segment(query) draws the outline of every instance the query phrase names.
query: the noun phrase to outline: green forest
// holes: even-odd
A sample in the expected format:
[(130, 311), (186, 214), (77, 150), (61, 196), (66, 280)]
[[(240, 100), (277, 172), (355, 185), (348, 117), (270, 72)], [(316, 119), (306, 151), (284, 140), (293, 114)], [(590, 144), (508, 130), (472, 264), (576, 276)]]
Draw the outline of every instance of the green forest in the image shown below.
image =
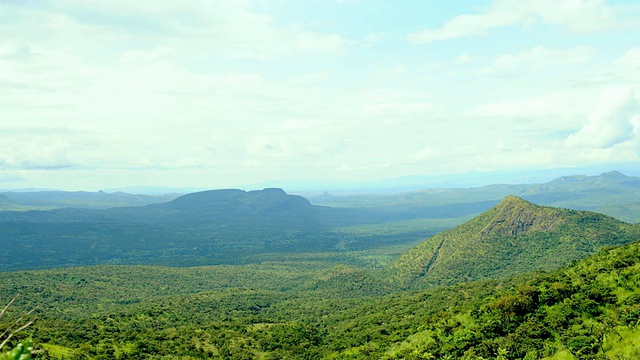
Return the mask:
[[(341, 283), (352, 283), (351, 288), (309, 287), (314, 278), (312, 266), (301, 263), (289, 266), (242, 267), (170, 268), (107, 266), (3, 274), (1, 294), (21, 293), (2, 320), (4, 325), (37, 306), (37, 321), (15, 337), (11, 344), (30, 339), (34, 345), (34, 358), (95, 359), (152, 358), (322, 359), (636, 359), (640, 354), (640, 244), (633, 244), (605, 249), (593, 256), (554, 271), (529, 273), (523, 276), (460, 284), (419, 291), (393, 291), (377, 288), (361, 273), (349, 268), (335, 269), (322, 277), (340, 276)], [(362, 292), (356, 285), (370, 287)]]
[[(250, 192), (237, 190), (209, 191), (145, 205), (106, 209), (61, 207), (45, 210), (0, 212), (0, 304), (7, 305), (0, 316), (0, 359), (474, 359), (640, 359), (640, 226), (576, 206), (570, 208), (541, 206), (512, 195), (493, 201), (505, 187), (486, 188), (484, 193), (416, 193), (384, 198), (329, 197), (334, 204), (320, 206), (276, 188)], [(590, 183), (576, 193), (552, 182), (532, 192), (585, 204), (589, 195), (593, 206), (604, 207), (620, 198), (619, 185), (631, 181), (611, 174), (595, 179), (609, 190), (598, 189), (591, 177), (578, 180)], [(56, 194), (55, 202), (64, 203), (64, 194)], [(633, 206), (632, 196), (624, 206)], [(466, 202), (451, 199), (462, 196)]]

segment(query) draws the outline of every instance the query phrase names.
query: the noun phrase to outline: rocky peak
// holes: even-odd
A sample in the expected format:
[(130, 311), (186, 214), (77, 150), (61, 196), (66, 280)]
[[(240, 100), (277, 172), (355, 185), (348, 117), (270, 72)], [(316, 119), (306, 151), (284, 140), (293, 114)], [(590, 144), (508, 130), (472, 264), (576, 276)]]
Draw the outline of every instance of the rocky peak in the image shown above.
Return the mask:
[(493, 208), (495, 215), (486, 227), (481, 231), (481, 237), (487, 236), (495, 233), (511, 235), (517, 235), (526, 233), (530, 231), (547, 231), (553, 229), (559, 222), (560, 211), (556, 209), (546, 208), (533, 204), (515, 196), (508, 196)]

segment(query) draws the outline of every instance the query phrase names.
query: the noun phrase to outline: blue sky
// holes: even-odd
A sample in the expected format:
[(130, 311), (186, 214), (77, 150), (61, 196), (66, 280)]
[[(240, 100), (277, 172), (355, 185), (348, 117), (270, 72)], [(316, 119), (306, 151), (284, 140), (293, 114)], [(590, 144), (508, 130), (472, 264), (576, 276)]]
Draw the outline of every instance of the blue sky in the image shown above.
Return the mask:
[(163, 186), (208, 188), (241, 187), (251, 184), (353, 184), (411, 176), (438, 176), (450, 174), (536, 172), (557, 169), (633, 169), (640, 159), (640, 3), (633, 1), (564, 0), (436, 1), (297, 0), (179, 1), (60, 1), (0, 1), (0, 189), (33, 187), (85, 190), (132, 186)]

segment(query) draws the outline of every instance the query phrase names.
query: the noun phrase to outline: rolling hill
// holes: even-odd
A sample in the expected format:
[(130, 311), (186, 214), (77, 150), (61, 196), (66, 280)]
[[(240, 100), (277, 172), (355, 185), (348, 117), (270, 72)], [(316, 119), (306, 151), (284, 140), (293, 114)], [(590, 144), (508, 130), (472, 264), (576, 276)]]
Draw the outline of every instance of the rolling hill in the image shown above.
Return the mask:
[[(382, 220), (361, 210), (337, 209), (312, 205), (303, 197), (286, 194), (282, 189), (267, 189), (259, 191), (225, 190), (212, 190), (185, 195), (169, 202), (138, 207), (121, 207), (106, 209), (65, 208), (46, 211), (0, 212), (0, 271), (105, 264), (146, 264), (186, 266), (238, 263), (247, 263), (248, 257), (273, 253), (300, 253), (332, 250), (340, 243), (342, 235), (333, 231), (336, 227)], [(26, 252), (30, 256), (22, 258)]]
[(549, 270), (590, 255), (604, 247), (621, 245), (640, 239), (640, 226), (628, 224), (607, 216), (591, 212), (545, 207), (536, 205), (514, 196), (508, 196), (494, 207), (458, 227), (445, 231), (426, 240), (402, 255), (385, 269), (384, 274), (388, 281), (399, 283), (405, 288), (422, 288), (490, 278), (498, 278), (536, 270)]
[[(16, 342), (30, 337), (35, 341), (36, 358), (88, 358), (92, 359), (137, 358), (163, 359), (179, 355), (185, 359), (420, 359), (456, 358), (461, 359), (636, 359), (640, 354), (640, 245), (637, 241), (620, 247), (610, 247), (561, 269), (416, 291), (398, 291), (382, 296), (340, 296), (343, 292), (357, 293), (359, 287), (373, 280), (365, 271), (342, 266), (327, 270), (300, 263), (279, 263), (191, 268), (124, 266), (102, 266), (0, 273), (0, 301), (7, 303), (16, 292), (23, 292), (7, 315), (8, 322), (41, 303), (37, 322), (15, 338)], [(509, 196), (497, 206), (461, 227), (449, 231), (448, 240), (460, 233), (474, 234), (473, 240), (538, 240), (541, 234), (581, 245), (579, 240), (556, 238), (566, 228), (578, 224), (583, 228), (582, 235), (596, 240), (606, 236), (628, 243), (623, 234), (632, 234), (638, 229), (599, 214), (542, 207)]]
[(12, 211), (0, 212), (0, 222), (29, 222), (52, 223), (87, 222), (159, 223), (177, 223), (182, 222), (197, 223), (226, 223), (242, 219), (276, 221), (280, 218), (286, 218), (294, 220), (298, 217), (307, 218), (314, 216), (320, 216), (325, 207), (313, 206), (305, 199), (299, 196), (289, 195), (280, 189), (266, 189), (258, 191), (231, 190), (213, 190), (194, 193), (181, 196), (171, 201), (143, 206), (117, 207), (105, 209), (65, 208), (46, 211)]
[[(211, 190), (184, 195), (167, 202), (131, 207), (117, 207), (104, 209), (64, 208), (45, 211), (0, 211), (0, 271), (106, 264), (139, 264), (181, 266), (237, 264), (287, 258), (292, 254), (329, 252), (334, 259), (349, 251), (367, 251), (371, 263), (379, 267), (388, 264), (393, 257), (439, 231), (453, 227), (494, 206), (499, 200), (490, 199), (504, 192), (526, 193), (530, 196), (544, 193), (547, 199), (585, 199), (594, 195), (594, 202), (619, 210), (624, 206), (633, 214), (634, 189), (638, 182), (619, 173), (609, 173), (594, 177), (568, 177), (557, 179), (537, 189), (503, 185), (488, 187), (478, 194), (476, 189), (409, 193), (387, 198), (390, 202), (384, 206), (372, 206), (360, 204), (358, 208), (332, 207), (314, 205), (304, 198), (274, 188), (257, 191), (227, 190)], [(596, 248), (587, 241), (582, 245), (554, 245), (539, 239), (525, 247), (523, 241), (500, 247), (495, 244), (512, 241), (502, 237), (490, 246), (481, 241), (467, 249), (477, 250), (493, 261), (494, 265), (484, 264), (474, 269), (441, 275), (455, 282), (501, 275), (501, 271), (489, 267), (504, 265), (502, 259), (513, 255), (515, 262), (504, 267), (506, 273), (538, 269), (544, 261), (549, 266), (561, 265), (561, 262), (535, 260), (535, 256), (547, 259), (543, 251), (566, 250), (567, 260), (593, 253)], [(466, 254), (465, 246), (452, 245), (455, 241), (432, 243), (428, 240), (422, 246), (426, 255), (438, 249), (439, 258), (432, 255), (416, 256), (428, 263), (433, 258), (427, 278), (430, 284), (450, 283), (432, 279), (444, 269), (440, 264)], [(418, 268), (411, 270), (395, 263), (390, 271), (390, 277), (408, 285), (423, 271)], [(597, 246), (620, 243), (621, 239), (610, 239)], [(616, 202), (623, 197), (623, 190), (627, 191), (626, 202)], [(31, 256), (14, 262), (26, 253)], [(347, 256), (339, 263), (348, 264)], [(0, 201), (11, 201), (5, 195)]]
[(138, 224), (205, 224), (209, 225), (222, 224), (227, 226), (237, 224), (245, 226), (250, 223), (256, 225), (271, 225), (295, 227), (302, 225), (309, 227), (326, 225), (333, 226), (362, 222), (373, 221), (366, 216), (367, 212), (341, 208), (337, 209), (313, 205), (303, 197), (288, 194), (281, 189), (272, 188), (256, 191), (246, 191), (233, 189), (225, 190), (211, 190), (183, 195), (171, 201), (143, 206), (118, 207), (103, 209), (73, 208), (64, 208), (49, 210), (11, 211), (0, 212), (0, 223), (115, 223)]
[(620, 220), (635, 223), (640, 222), (640, 184), (640, 178), (627, 176), (617, 171), (612, 171), (596, 176), (573, 175), (560, 177), (546, 183), (536, 184), (496, 184), (473, 188), (454, 188), (428, 189), (388, 195), (348, 195), (340, 196), (325, 194), (308, 197), (313, 204), (339, 207), (384, 209), (406, 218), (431, 214), (452, 217), (474, 216), (492, 207), (506, 196), (513, 195), (541, 205), (593, 211), (616, 217)]
[(576, 262), (572, 265), (548, 272), (527, 273), (515, 278), (461, 284), (418, 292), (406, 292), (377, 299), (335, 315), (325, 322), (335, 325), (324, 343), (342, 343), (344, 347), (324, 358), (331, 359), (524, 359), (562, 360), (569, 359), (640, 359), (640, 243), (636, 242), (619, 247), (604, 249), (595, 255)]

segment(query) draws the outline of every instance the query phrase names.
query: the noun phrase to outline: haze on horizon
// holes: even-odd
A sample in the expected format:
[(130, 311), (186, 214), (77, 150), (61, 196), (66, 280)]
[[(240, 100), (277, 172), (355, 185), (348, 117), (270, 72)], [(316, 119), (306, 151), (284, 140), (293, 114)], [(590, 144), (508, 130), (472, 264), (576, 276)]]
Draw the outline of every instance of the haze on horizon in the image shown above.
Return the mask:
[(134, 186), (217, 188), (282, 181), (294, 183), (354, 183), (406, 177), (474, 173), (508, 173), (582, 169), (597, 171), (634, 169), (640, 161), (640, 4), (634, 1), (574, 0), (417, 1), (393, 2), (377, 0), (294, 1), (288, 0), (190, 1), (7, 1), (0, 2), (0, 189), (31, 187), (88, 190)]

